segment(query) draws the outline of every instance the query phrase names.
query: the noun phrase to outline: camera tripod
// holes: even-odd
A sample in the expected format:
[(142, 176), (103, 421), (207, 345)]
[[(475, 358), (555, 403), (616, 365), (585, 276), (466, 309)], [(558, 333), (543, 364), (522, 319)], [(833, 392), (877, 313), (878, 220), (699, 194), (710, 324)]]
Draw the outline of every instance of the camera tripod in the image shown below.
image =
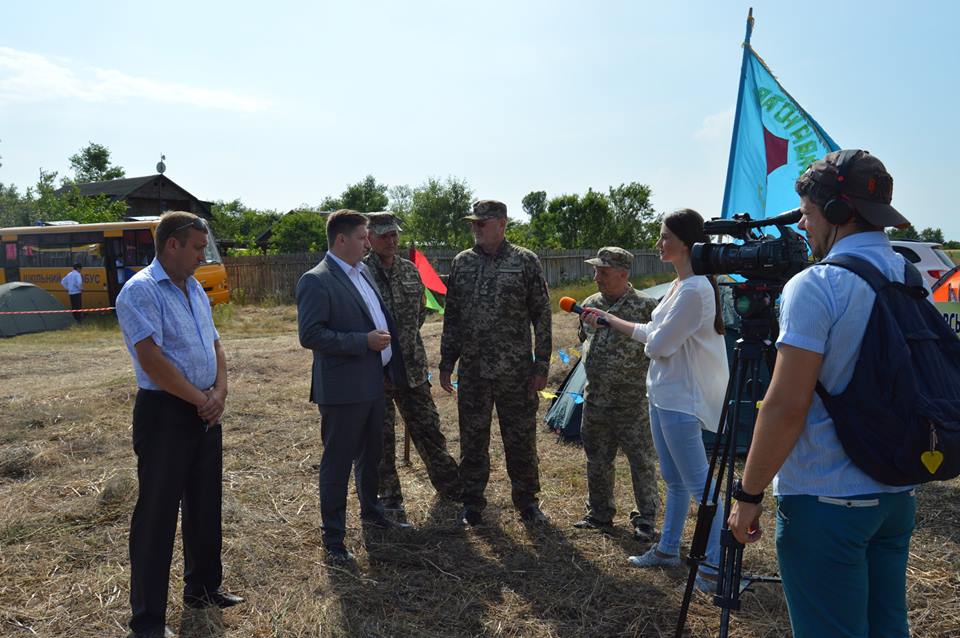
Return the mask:
[[(755, 424), (760, 392), (761, 362), (766, 364), (768, 373), (772, 376), (774, 361), (774, 344), (778, 329), (773, 309), (782, 286), (748, 282), (732, 284), (737, 314), (741, 316), (741, 336), (736, 343), (733, 364), (709, 464), (709, 470), (698, 509), (695, 529), (687, 562), (690, 568), (675, 634), (677, 638), (682, 636), (698, 570), (702, 563), (716, 568), (718, 573), (716, 591), (712, 601), (721, 609), (720, 638), (727, 638), (730, 612), (740, 608), (740, 595), (755, 582), (780, 582), (780, 577), (742, 574), (742, 556), (744, 545), (738, 542), (728, 527), (726, 516), (730, 512), (732, 487), (734, 482), (734, 462), (744, 406), (751, 424)], [(717, 512), (721, 486), (725, 477), (724, 518), (721, 529), (719, 566), (704, 563), (711, 528)]]

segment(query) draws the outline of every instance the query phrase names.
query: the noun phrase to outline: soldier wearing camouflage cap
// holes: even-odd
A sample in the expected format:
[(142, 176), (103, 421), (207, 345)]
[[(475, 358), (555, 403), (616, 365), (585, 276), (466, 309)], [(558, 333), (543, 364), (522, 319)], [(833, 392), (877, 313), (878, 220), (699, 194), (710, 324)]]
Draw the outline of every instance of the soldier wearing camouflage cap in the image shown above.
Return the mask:
[(426, 317), (424, 287), (417, 268), (411, 261), (398, 255), (398, 234), (401, 229), (396, 216), (390, 212), (368, 213), (369, 239), (372, 249), (364, 259), (387, 307), (395, 322), (409, 386), (388, 388), (383, 428), (384, 451), (379, 470), (380, 482), (379, 495), (385, 510), (401, 519), (405, 516), (402, 493), (396, 466), (396, 410), (400, 411), (415, 447), (425, 465), (430, 482), (442, 497), (453, 500), (460, 499), (457, 463), (447, 450), (445, 438), (441, 430), (440, 416), (431, 395), (431, 387), (428, 381), (427, 359), (420, 331)]
[[(618, 449), (623, 450), (629, 462), (635, 505), (630, 517), (636, 540), (651, 542), (655, 535), (655, 520), (659, 498), (657, 487), (657, 459), (650, 432), (645, 385), (649, 360), (644, 353), (644, 345), (627, 336), (603, 327), (598, 329), (581, 322), (579, 336), (584, 345), (584, 364), (587, 378), (581, 435), (587, 462), (588, 499), (586, 516), (573, 526), (582, 529), (611, 529), (616, 509), (614, 499), (615, 460)], [(620, 247), (603, 247), (595, 257), (584, 261), (594, 266), (598, 291), (583, 302), (583, 308), (596, 308), (631, 322), (647, 323), (656, 304), (655, 300), (635, 290), (628, 279), (634, 256)]]
[[(476, 203), (467, 217), (477, 245), (455, 256), (449, 275), (441, 349), (440, 376), (442, 388), (452, 393), (451, 373), (458, 365), (458, 403), (461, 453), (460, 474), (464, 508), (459, 517), (461, 524), (480, 525), (486, 501), (484, 493), (489, 477), (489, 445), (492, 410), (496, 405), (514, 505), (526, 523), (539, 523), (546, 520), (538, 505), (539, 480), (536, 429), (537, 393), (546, 386), (552, 343), (550, 302), (542, 269), (536, 254), (506, 242), (507, 207), (501, 201), (483, 200)], [(531, 325), (535, 336), (531, 344)]]

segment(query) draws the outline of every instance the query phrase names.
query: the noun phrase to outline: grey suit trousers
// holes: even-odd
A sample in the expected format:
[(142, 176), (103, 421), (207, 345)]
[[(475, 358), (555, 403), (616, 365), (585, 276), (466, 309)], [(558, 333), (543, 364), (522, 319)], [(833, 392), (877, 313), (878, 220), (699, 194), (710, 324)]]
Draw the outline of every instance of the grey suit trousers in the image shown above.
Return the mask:
[(381, 397), (372, 401), (351, 404), (319, 405), (321, 417), (321, 436), (324, 448), (319, 469), (319, 490), (322, 534), (324, 546), (328, 549), (342, 549), (346, 526), (346, 504), (350, 472), (354, 468), (356, 488), (360, 504), (360, 515), (362, 519), (374, 519), (383, 517), (383, 510), (378, 499), (379, 474), (378, 468), (383, 452), (383, 439), (382, 430), (385, 406), (385, 399)]

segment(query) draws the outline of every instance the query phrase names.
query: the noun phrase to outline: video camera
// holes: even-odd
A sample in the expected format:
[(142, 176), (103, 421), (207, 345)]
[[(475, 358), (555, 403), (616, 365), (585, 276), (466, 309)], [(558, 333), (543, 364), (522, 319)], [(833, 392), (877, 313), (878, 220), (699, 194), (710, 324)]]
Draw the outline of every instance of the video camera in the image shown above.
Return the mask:
[[(709, 235), (728, 235), (741, 240), (743, 244), (725, 243), (694, 243), (691, 253), (691, 260), (694, 273), (700, 275), (725, 274), (738, 274), (750, 280), (759, 280), (781, 285), (809, 265), (806, 240), (788, 226), (799, 221), (801, 216), (798, 208), (772, 218), (751, 220), (748, 213), (734, 215), (732, 219), (715, 218), (704, 223), (704, 232)], [(758, 231), (761, 227), (775, 225), (781, 234), (778, 238)]]

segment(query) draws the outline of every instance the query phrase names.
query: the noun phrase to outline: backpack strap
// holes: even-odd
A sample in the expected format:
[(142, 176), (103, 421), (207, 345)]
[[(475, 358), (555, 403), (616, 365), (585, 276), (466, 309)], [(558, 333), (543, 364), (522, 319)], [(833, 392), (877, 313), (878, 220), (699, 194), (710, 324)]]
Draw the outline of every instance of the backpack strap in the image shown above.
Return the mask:
[(917, 297), (926, 297), (929, 293), (923, 285), (923, 281), (922, 276), (918, 269), (910, 262), (905, 260), (904, 277), (905, 286), (912, 289), (922, 291), (922, 296), (918, 295), (918, 293), (913, 291), (910, 292), (911, 295)]

